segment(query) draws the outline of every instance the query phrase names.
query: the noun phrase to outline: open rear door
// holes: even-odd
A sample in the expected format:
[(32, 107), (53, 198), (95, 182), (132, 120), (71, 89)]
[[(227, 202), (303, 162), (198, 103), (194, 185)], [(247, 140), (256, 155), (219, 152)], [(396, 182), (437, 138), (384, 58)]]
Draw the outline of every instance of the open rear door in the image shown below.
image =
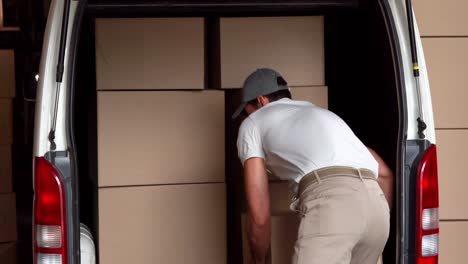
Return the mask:
[(34, 188), (33, 254), (34, 263), (60, 263), (75, 264), (80, 263), (80, 225), (79, 220), (76, 164), (72, 131), (73, 117), (70, 105), (73, 100), (69, 100), (73, 94), (73, 77), (74, 57), (81, 19), (86, 1), (55, 0), (51, 2), (44, 40), (40, 69), (40, 79), (38, 87), (37, 96), (34, 148), (33, 154), (35, 163), (33, 176)]

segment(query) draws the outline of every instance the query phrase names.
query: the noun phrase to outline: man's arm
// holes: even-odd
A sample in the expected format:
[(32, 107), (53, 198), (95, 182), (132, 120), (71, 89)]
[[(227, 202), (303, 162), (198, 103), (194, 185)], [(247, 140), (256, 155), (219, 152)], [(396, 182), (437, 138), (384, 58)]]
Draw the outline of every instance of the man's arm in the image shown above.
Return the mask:
[(384, 161), (373, 149), (369, 148), (368, 149), (374, 158), (378, 163), (379, 168), (378, 171), (378, 182), (385, 195), (386, 198), (389, 204), (389, 207), (392, 208), (393, 202), (393, 194), (394, 178), (394, 174)]
[(260, 158), (250, 158), (244, 162), (245, 187), (248, 206), (248, 218), (247, 231), (251, 249), (255, 263), (263, 264), (264, 263), (271, 263), (270, 246), (270, 204), (269, 197), (268, 180), (265, 167), (264, 159)]

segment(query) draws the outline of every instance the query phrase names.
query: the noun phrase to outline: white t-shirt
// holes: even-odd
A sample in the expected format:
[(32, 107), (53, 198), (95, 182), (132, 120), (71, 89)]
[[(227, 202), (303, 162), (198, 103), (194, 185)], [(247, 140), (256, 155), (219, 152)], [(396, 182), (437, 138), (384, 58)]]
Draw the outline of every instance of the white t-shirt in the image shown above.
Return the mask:
[(317, 169), (332, 166), (348, 166), (356, 168), (364, 168), (372, 170), (377, 177), (378, 164), (366, 147), (355, 135), (345, 122), (335, 114), (330, 111), (316, 106), (308, 102), (292, 100), (287, 98), (270, 103), (251, 114), (241, 124), (237, 142), (238, 154), (242, 164), (249, 158), (257, 157), (264, 158), (268, 170), (281, 179), (286, 180), (291, 180), (298, 183), (303, 176)]

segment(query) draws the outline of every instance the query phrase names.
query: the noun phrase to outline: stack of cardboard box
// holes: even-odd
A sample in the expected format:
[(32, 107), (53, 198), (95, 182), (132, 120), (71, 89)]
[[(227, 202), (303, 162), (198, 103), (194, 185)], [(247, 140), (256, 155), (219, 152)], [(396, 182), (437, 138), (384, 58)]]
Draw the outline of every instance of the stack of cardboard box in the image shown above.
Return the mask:
[(156, 18), (152, 19), (98, 19), (96, 23), (96, 44), (98, 131), (99, 236), (100, 264), (137, 263), (226, 263), (226, 224), (225, 161), (225, 136), (224, 91), (203, 91), (205, 80), (205, 57), (204, 20), (200, 18)]
[(14, 50), (0, 50), (0, 257), (2, 263), (9, 264), (15, 263), (16, 259), (16, 248), (15, 243), (17, 238), (16, 229), (16, 203), (15, 196), (12, 185), (12, 160), (13, 124), (12, 101), (15, 95), (15, 79)]
[(220, 23), (221, 81), (222, 89), (237, 89), (241, 87), (246, 77), (256, 69), (265, 67), (274, 69), (281, 73), (291, 89), (294, 99), (307, 100), (319, 106), (326, 108), (328, 107), (327, 87), (325, 86), (324, 61), (324, 27), (323, 16), (309, 16), (307, 17), (291, 17), (221, 18)]
[[(468, 7), (468, 1), (460, 0), (447, 0), (443, 1), (431, 0), (414, 0), (415, 13), (420, 31), (422, 44), (424, 49), (430, 86), (436, 133), (436, 139), (439, 183), (440, 215), (440, 230), (439, 263), (466, 263), (466, 238), (468, 234), (468, 203), (464, 202), (468, 199), (468, 194), (465, 187), (468, 183), (468, 179), (465, 175), (468, 168), (466, 153), (468, 146), (468, 106), (466, 102), (468, 98), (468, 32), (466, 11)], [(422, 102), (428, 104), (432, 102)]]
[[(324, 36), (323, 17), (264, 17), (260, 18), (220, 18), (219, 23), (219, 53), (213, 57), (219, 58), (219, 64), (206, 67), (208, 63), (205, 54), (206, 43), (204, 21), (200, 18), (100, 19), (96, 20), (96, 47), (98, 130), (99, 239), (101, 263), (125, 263), (129, 262), (148, 263), (226, 263), (226, 238), (225, 147), (225, 97), (223, 89), (239, 89), (248, 74), (261, 67), (268, 67), (278, 70), (288, 82), (294, 99), (305, 100), (324, 108), (328, 108), (328, 96), (324, 72)], [(290, 196), (287, 182), (272, 178), (270, 184), (272, 219), (272, 257), (275, 264), (289, 263), (293, 253), (299, 220), (289, 209)], [(220, 72), (219, 90), (204, 90), (207, 75), (218, 73), (206, 73), (205, 68)], [(244, 263), (249, 263), (249, 253), (244, 232)]]
[[(221, 77), (221, 85), (223, 89), (239, 89), (247, 76), (257, 68), (268, 67), (276, 70), (281, 73), (290, 86), (293, 99), (310, 101), (314, 104), (324, 108), (328, 108), (328, 91), (325, 85), (324, 62), (324, 33), (323, 16), (310, 17), (274, 17), (242, 18), (221, 18), (220, 23)], [(270, 181), (271, 219), (272, 235), (271, 239), (272, 259), (274, 264), (290, 263), (294, 248), (299, 220), (295, 214), (289, 210), (290, 196), (288, 183), (271, 177)], [(245, 233), (246, 215), (243, 215), (243, 253), (244, 263), (250, 263), (251, 258)]]
[[(223, 89), (239, 89), (247, 76), (257, 68), (266, 67), (272, 68), (280, 72), (288, 83), (293, 99), (308, 101), (322, 108), (328, 108), (328, 89), (325, 85), (324, 26), (323, 17), (319, 16), (312, 17), (290, 17), (224, 18), (220, 19), (221, 55), (221, 85)], [(271, 251), (273, 264), (280, 264), (291, 263), (300, 220), (289, 208), (291, 197), (289, 183), (278, 179), (270, 175), (269, 189), (270, 193), (271, 225)], [(242, 214), (243, 242), (243, 263), (248, 264), (252, 262), (246, 232), (246, 214)], [(378, 263), (383, 263), (380, 258)]]

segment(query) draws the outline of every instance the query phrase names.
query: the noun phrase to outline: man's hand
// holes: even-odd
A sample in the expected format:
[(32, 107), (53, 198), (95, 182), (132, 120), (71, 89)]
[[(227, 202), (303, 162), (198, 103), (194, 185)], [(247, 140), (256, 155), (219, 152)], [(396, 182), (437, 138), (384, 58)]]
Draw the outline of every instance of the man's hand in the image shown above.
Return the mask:
[(368, 149), (374, 158), (378, 163), (379, 168), (378, 171), (378, 182), (385, 195), (386, 198), (389, 204), (389, 207), (392, 208), (393, 202), (393, 194), (394, 178), (394, 174), (381, 157), (372, 149), (368, 147)]
[(260, 158), (250, 158), (244, 164), (245, 187), (248, 206), (248, 215), (247, 232), (253, 259), (254, 257), (254, 263), (263, 264), (271, 263), (270, 244), (270, 207), (268, 183), (264, 159)]

